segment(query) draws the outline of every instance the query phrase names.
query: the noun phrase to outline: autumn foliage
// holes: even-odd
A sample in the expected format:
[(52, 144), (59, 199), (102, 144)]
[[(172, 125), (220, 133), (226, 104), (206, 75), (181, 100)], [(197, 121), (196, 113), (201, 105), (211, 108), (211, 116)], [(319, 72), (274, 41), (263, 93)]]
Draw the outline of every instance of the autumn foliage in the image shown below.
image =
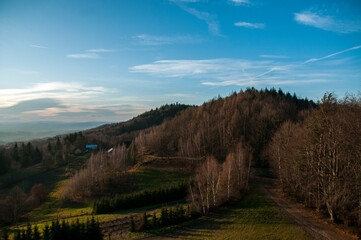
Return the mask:
[(293, 196), (307, 205), (325, 213), (334, 222), (342, 222), (349, 225), (356, 225), (361, 226), (361, 139), (361, 97), (347, 97), (342, 100), (338, 100), (331, 94), (325, 94), (318, 108), (311, 112), (309, 116), (298, 122), (285, 122), (275, 134), (267, 149), (266, 154), (271, 160), (271, 165), (279, 177), (280, 183), (285, 192)]

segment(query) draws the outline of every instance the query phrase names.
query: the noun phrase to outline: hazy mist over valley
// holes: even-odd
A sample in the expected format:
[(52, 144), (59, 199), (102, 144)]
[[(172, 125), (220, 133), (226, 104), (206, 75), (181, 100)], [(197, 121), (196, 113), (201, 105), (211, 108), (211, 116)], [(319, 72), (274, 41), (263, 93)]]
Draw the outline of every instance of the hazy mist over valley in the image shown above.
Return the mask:
[(33, 139), (50, 137), (54, 137), (58, 135), (80, 131), (96, 127), (106, 123), (104, 122), (48, 122), (0, 122), (0, 145), (2, 145), (13, 142), (24, 142)]

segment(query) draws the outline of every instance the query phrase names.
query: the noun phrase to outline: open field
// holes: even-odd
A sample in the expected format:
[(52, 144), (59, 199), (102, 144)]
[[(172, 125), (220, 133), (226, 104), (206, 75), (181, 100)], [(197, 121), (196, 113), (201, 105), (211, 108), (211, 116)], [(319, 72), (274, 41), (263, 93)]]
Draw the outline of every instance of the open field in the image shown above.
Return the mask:
[[(25, 215), (26, 219), (18, 224), (23, 225), (29, 223), (34, 224), (41, 222), (41, 225), (45, 225), (54, 219), (67, 219), (71, 221), (76, 219), (83, 220), (89, 217), (88, 215), (92, 212), (91, 202), (72, 203), (70, 204), (62, 205), (58, 198), (59, 193), (69, 177), (68, 171), (65, 166), (48, 171), (40, 169), (36, 171), (32, 168), (37, 168), (37, 166), (27, 169), (27, 171), (36, 173), (27, 178), (23, 178), (20, 183), (24, 183), (28, 186), (38, 183), (43, 183), (50, 191), (47, 201), (37, 208)], [(176, 169), (170, 168), (163, 168), (147, 166), (148, 167), (141, 167), (135, 171), (136, 190), (134, 192), (157, 188), (164, 186), (175, 184), (188, 181), (191, 174), (177, 171)], [(96, 215), (96, 217), (100, 222), (113, 220), (124, 217), (129, 215), (147, 210), (161, 207), (163, 205), (152, 205), (144, 208), (120, 211), (109, 214)], [(71, 171), (78, 170), (88, 156), (87, 154), (71, 160), (69, 165)], [(25, 189), (25, 190), (29, 191), (30, 187)], [(169, 203), (173, 205), (177, 203)]]
[(239, 201), (232, 202), (220, 208), (206, 216), (184, 223), (180, 225), (157, 230), (150, 231), (143, 233), (130, 234), (129, 238), (134, 239), (230, 239), (303, 239), (312, 239), (301, 228), (293, 224), (291, 220), (270, 200), (253, 185), (249, 192)]

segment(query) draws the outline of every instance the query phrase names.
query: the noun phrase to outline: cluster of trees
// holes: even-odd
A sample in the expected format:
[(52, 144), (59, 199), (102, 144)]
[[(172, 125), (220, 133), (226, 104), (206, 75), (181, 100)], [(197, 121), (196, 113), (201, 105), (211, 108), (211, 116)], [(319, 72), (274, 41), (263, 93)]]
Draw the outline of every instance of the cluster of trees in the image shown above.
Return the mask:
[(31, 189), (29, 196), (25, 194), (23, 190), (17, 186), (11, 189), (10, 193), (6, 197), (0, 201), (0, 223), (13, 223), (17, 222), (20, 216), (25, 212), (33, 209), (38, 206), (46, 200), (48, 196), (48, 192), (44, 185), (40, 184), (35, 184)]
[(329, 216), (331, 221), (354, 225), (361, 226), (361, 143), (360, 139), (361, 133), (361, 97), (347, 97), (342, 100), (338, 100), (331, 94), (325, 94), (319, 107), (297, 122), (285, 122), (275, 134), (267, 149), (265, 154), (271, 161), (271, 165), (279, 177), (280, 183), (285, 192), (290, 194), (307, 205), (325, 213)]
[(65, 202), (68, 201), (81, 201), (86, 199), (90, 199), (95, 196), (101, 196), (110, 192), (118, 192), (122, 190), (122, 186), (126, 189), (127, 178), (129, 174), (127, 173), (128, 168), (131, 164), (128, 151), (125, 145), (115, 147), (111, 152), (106, 152), (100, 151), (91, 155), (85, 167), (77, 172), (75, 174), (67, 183), (61, 193), (60, 199)]
[(12, 148), (0, 148), (0, 175), (4, 174), (13, 168), (18, 168), (22, 167), (22, 168), (26, 167), (42, 162), (42, 153), (38, 147), (34, 147), (30, 142), (26, 143), (22, 143), (19, 147), (16, 142)]
[(191, 211), (190, 207), (185, 208), (182, 206), (178, 206), (171, 208), (161, 208), (161, 214), (158, 218), (155, 211), (149, 220), (148, 215), (147, 215), (145, 211), (139, 225), (135, 224), (133, 217), (131, 217), (129, 228), (130, 233), (131, 232), (148, 230), (175, 225), (195, 218), (199, 216), (199, 214)]
[(135, 208), (142, 207), (150, 205), (178, 200), (186, 197), (187, 193), (187, 188), (188, 184), (182, 183), (183, 184), (174, 185), (157, 189), (143, 191), (131, 194), (118, 195), (112, 198), (104, 198), (100, 200), (95, 201), (93, 205), (93, 213), (97, 214), (106, 213), (114, 211)]
[(199, 158), (206, 156), (211, 155), (220, 160), (224, 161), (229, 152), (233, 150), (240, 141), (242, 141), (253, 149), (253, 158), (256, 165), (261, 166), (268, 165), (262, 158), (260, 154), (271, 138), (274, 133), (281, 124), (286, 121), (296, 119), (301, 110), (310, 108), (314, 106), (313, 102), (306, 99), (298, 99), (295, 95), (285, 94), (280, 90), (268, 89), (259, 91), (253, 88), (237, 93), (233, 93), (230, 97), (214, 99), (198, 107), (189, 107), (180, 114), (158, 126), (150, 128), (139, 133), (135, 141), (138, 151), (144, 151), (153, 152), (161, 156), (177, 155), (182, 157)]
[(60, 221), (53, 221), (50, 226), (46, 225), (43, 230), (42, 235), (39, 231), (38, 227), (35, 225), (33, 229), (29, 224), (26, 229), (22, 231), (17, 231), (15, 234), (14, 240), (74, 240), (99, 240), (103, 239), (102, 231), (98, 222), (92, 216), (91, 220), (87, 219), (86, 223), (80, 223), (77, 218), (76, 222), (70, 223), (66, 221), (58, 222)]
[(189, 188), (188, 198), (194, 210), (203, 214), (207, 214), (212, 209), (233, 198), (238, 197), (242, 192), (247, 191), (250, 171), (252, 155), (250, 150), (244, 147), (242, 142), (237, 145), (234, 151), (230, 152), (227, 156), (225, 161), (221, 164), (212, 156), (207, 158), (206, 161), (201, 164), (197, 170), (194, 178)]

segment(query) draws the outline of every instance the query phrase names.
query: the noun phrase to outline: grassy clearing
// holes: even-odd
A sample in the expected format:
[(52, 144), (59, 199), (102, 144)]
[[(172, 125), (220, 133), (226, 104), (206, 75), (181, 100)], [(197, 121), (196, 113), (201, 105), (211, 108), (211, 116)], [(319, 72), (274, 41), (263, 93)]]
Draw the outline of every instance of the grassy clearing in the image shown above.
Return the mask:
[[(26, 216), (29, 220), (29, 222), (34, 223), (50, 219), (63, 218), (65, 217), (71, 220), (77, 218), (82, 219), (86, 219), (86, 216), (76, 217), (71, 217), (92, 212), (91, 202), (77, 203), (72, 203), (63, 207), (58, 199), (59, 192), (68, 179), (66, 172), (62, 167), (42, 174), (37, 177), (44, 181), (36, 183), (48, 182), (50, 184), (52, 190), (46, 202), (39, 207), (35, 209)], [(183, 182), (189, 179), (190, 175), (189, 173), (183, 173), (173, 169), (168, 169), (148, 167), (140, 168), (135, 174), (138, 186), (136, 191), (142, 191), (146, 189), (152, 189), (171, 184)], [(109, 214), (95, 215), (101, 221), (106, 221), (126, 216), (128, 214), (130, 214), (144, 211), (150, 208), (154, 210), (154, 206), (124, 211), (119, 211)], [(70, 161), (70, 168), (73, 170), (79, 168), (79, 164), (84, 162), (86, 160), (77, 158)], [(158, 205), (160, 208), (162, 205)], [(21, 223), (25, 224), (26, 222)]]
[(131, 234), (129, 238), (137, 239), (137, 238), (154, 236), (155, 238), (166, 239), (174, 238), (183, 239), (227, 239), (231, 240), (236, 239), (292, 239), (301, 240), (310, 239), (306, 233), (300, 228), (292, 223), (290, 219), (275, 205), (256, 189), (252, 187), (245, 197), (239, 201), (230, 203), (226, 206), (221, 207), (207, 216), (175, 226), (139, 234)]
[(175, 184), (183, 182), (188, 181), (191, 175), (190, 173), (182, 172), (176, 170), (171, 168), (168, 169), (151, 167), (146, 167), (148, 168), (140, 168), (135, 174), (136, 179), (137, 183), (137, 191), (141, 191), (143, 190), (159, 188), (161, 186)]

